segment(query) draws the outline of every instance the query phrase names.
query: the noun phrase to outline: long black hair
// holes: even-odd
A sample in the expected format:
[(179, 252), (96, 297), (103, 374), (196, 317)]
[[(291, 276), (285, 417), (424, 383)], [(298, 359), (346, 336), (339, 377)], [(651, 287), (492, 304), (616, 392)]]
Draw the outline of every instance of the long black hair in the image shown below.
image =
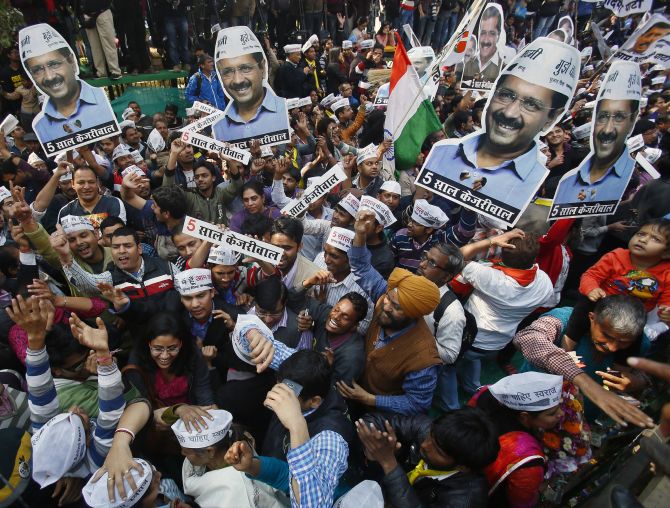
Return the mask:
[(161, 335), (168, 335), (173, 336), (180, 340), (182, 344), (178, 354), (174, 361), (167, 370), (172, 374), (179, 376), (187, 374), (189, 368), (195, 353), (193, 340), (182, 319), (172, 314), (164, 313), (160, 313), (153, 316), (147, 324), (148, 333), (144, 336), (146, 340), (136, 343), (136, 351), (140, 360), (139, 365), (148, 372), (153, 373), (158, 370), (157, 364), (150, 352), (150, 342)]

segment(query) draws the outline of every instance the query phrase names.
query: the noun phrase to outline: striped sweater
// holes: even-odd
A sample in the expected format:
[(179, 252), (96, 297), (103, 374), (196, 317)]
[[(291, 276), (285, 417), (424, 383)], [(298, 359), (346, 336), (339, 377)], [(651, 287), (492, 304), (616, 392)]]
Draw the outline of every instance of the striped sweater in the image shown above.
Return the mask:
[[(123, 397), (123, 385), (120, 371), (115, 363), (109, 366), (97, 365), (98, 382), (99, 414), (95, 420), (91, 419), (92, 439), (88, 447), (86, 458), (86, 466), (91, 474), (101, 467), (111, 446), (114, 432), (125, 407), (125, 401)], [(28, 386), (28, 397), (33, 433), (40, 429), (44, 424), (59, 413), (59, 405), (56, 390), (49, 363), (49, 358), (45, 348), (38, 350), (33, 350), (29, 348), (26, 357), (26, 378)]]

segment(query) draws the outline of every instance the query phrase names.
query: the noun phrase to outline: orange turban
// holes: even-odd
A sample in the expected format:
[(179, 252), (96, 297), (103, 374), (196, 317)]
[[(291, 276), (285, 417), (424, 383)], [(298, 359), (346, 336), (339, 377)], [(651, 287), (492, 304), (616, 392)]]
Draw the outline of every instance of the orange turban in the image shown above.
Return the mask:
[(388, 289), (391, 290), (397, 288), (398, 299), (400, 306), (406, 315), (412, 318), (417, 319), (434, 311), (438, 305), (440, 300), (439, 288), (432, 282), (423, 276), (415, 275), (409, 271), (401, 268), (395, 268), (388, 279)]

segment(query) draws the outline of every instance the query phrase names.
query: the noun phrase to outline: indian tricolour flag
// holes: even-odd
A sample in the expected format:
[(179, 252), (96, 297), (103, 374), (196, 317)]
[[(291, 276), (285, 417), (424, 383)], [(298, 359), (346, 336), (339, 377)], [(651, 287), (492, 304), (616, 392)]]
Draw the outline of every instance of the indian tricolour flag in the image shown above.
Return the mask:
[(442, 128), (441, 123), (430, 101), (425, 95), (417, 73), (410, 61), (400, 38), (396, 47), (390, 81), (390, 90), (384, 127), (387, 138), (393, 137), (394, 146), (395, 169), (400, 170), (409, 168), (413, 166), (420, 151), (421, 146), (428, 135)]

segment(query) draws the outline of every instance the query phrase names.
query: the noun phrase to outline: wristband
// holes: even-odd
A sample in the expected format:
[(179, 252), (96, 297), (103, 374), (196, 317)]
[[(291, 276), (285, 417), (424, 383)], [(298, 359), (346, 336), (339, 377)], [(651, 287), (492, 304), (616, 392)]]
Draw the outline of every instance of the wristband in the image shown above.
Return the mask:
[(102, 365), (104, 366), (109, 365), (113, 363), (113, 356), (110, 354), (109, 356), (99, 357), (98, 358), (96, 354), (96, 361), (97, 365)]
[(131, 436), (131, 444), (135, 439), (135, 433), (129, 429), (120, 427), (116, 429), (114, 433), (125, 433)]

